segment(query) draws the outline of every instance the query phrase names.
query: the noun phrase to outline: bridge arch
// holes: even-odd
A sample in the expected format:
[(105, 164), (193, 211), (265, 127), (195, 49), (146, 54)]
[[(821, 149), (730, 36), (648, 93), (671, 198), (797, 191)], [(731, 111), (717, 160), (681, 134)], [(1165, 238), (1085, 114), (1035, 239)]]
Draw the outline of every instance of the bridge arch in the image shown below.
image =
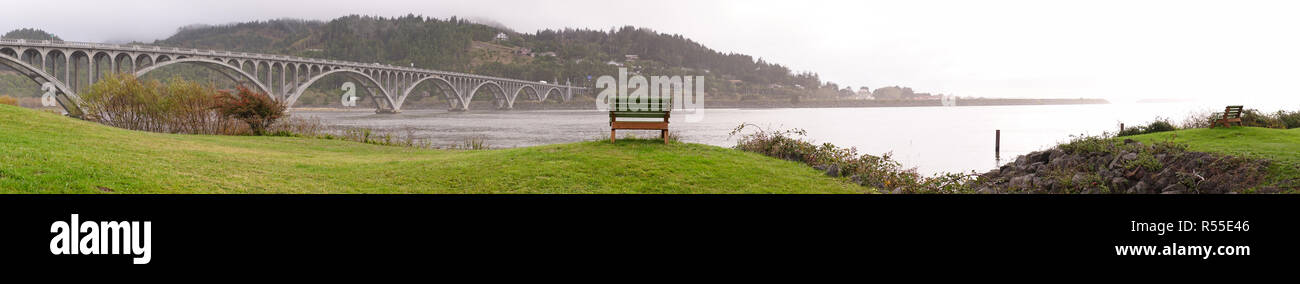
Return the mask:
[[(116, 67), (113, 71), (123, 73), (129, 73), (136, 72), (134, 58), (130, 53), (121, 52), (123, 53), (118, 53), (113, 56), (113, 61)], [(121, 70), (126, 67), (125, 71)]]
[(258, 90), (265, 93), (274, 98), (275, 96), (266, 86), (251, 75), (238, 68), (229, 65), (223, 62), (209, 59), (199, 58), (185, 58), (161, 62), (135, 72), (135, 76), (142, 77), (148, 73), (163, 67), (175, 64), (194, 64), (206, 67), (224, 75), (239, 84), (250, 84)]
[(487, 86), (498, 91), (494, 96), (494, 100), (497, 104), (497, 108), (510, 108), (510, 101), (505, 97), (509, 95), (501, 85), (493, 81), (484, 81), (471, 88), (468, 92), (464, 93), (464, 98), (461, 99), (464, 109), (468, 109), (469, 105), (473, 98), (482, 87)]
[(526, 99), (531, 100), (541, 101), (541, 94), (538, 89), (534, 86), (530, 84), (520, 85), (514, 92), (516, 97), (522, 92)]
[(270, 69), (270, 64), (265, 61), (258, 60), (255, 66), (255, 70), (253, 74), (262, 82), (266, 83), (270, 83), (271, 74)]
[(44, 66), (44, 58), (45, 54), (41, 50), (34, 48), (28, 48), (23, 50), (18, 59), (23, 62), (29, 65), (34, 66)]
[(65, 72), (61, 72), (60, 70), (66, 70), (68, 61), (66, 51), (59, 49), (52, 49), (45, 52), (43, 71), (52, 76), (61, 82), (65, 82), (68, 79)]
[(16, 50), (12, 48), (6, 47), (0, 47), (0, 55), (8, 56), (16, 58), (18, 58), (18, 54)]
[(142, 68), (146, 68), (155, 65), (156, 59), (148, 54), (141, 54), (136, 57), (135, 62), (136, 66)]
[(451, 82), (439, 76), (428, 76), (417, 80), (416, 80), (406, 87), (397, 99), (397, 106), (401, 106), (410, 95), (413, 92), (420, 86), (426, 82), (432, 84), (446, 95), (449, 103), (449, 107), (453, 109), (464, 106), (457, 102), (460, 101), (461, 95)]
[(371, 96), (378, 106), (379, 110), (385, 110), (385, 105), (380, 103), (378, 99), (382, 98), (387, 105), (387, 110), (397, 111), (396, 105), (388, 90), (381, 84), (371, 76), (358, 70), (339, 68), (316, 75), (310, 78), (305, 82), (294, 88), (294, 92), (288, 96), (285, 102), (286, 107), (291, 107), (303, 93), (307, 89), (317, 81), (325, 77), (336, 74), (346, 75), (360, 82), (363, 86), (371, 89)]
[(553, 95), (557, 95), (561, 97), (562, 101), (563, 99), (563, 95), (559, 88), (557, 87), (550, 87), (542, 94), (541, 99), (541, 101), (544, 101), (549, 98)]
[(242, 71), (251, 75), (254, 74), (256, 69), (254, 64), (252, 60), (240, 60), (238, 63), (240, 64), (238, 68)]
[(107, 70), (112, 70), (114, 65), (111, 54), (104, 51), (96, 51), (91, 54), (91, 63), (90, 70), (92, 74), (91, 84), (98, 81), (102, 77), (111, 72)]
[(0, 65), (4, 65), (18, 72), (22, 73), (27, 77), (39, 85), (50, 84), (55, 88), (56, 94), (56, 101), (72, 116), (81, 117), (83, 113), (79, 106), (81, 103), (80, 98), (67, 85), (35, 66), (28, 64), (20, 59), (7, 56), (0, 56)]
[(73, 90), (79, 91), (85, 89), (93, 81), (94, 73), (94, 64), (93, 60), (87, 51), (83, 50), (74, 50), (69, 56), (69, 65), (71, 78), (63, 82)]

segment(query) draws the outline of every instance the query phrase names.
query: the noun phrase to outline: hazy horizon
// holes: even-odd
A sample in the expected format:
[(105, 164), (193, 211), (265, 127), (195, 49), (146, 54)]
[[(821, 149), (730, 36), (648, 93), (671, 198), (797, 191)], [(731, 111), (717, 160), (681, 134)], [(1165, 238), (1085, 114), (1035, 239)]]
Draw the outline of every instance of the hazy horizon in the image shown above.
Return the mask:
[[(1172, 1), (1095, 1), (1086, 3), (1030, 1), (812, 1), (660, 1), (654, 6), (644, 2), (583, 0), (536, 2), (500, 1), (243, 1), (119, 1), (35, 1), (25, 8), (0, 10), (0, 29), (39, 28), (74, 42), (151, 41), (168, 37), (181, 27), (194, 24), (212, 25), (285, 18), (328, 20), (351, 14), (391, 17), (412, 14), (441, 18), (456, 17), (496, 22), (516, 31), (531, 33), (544, 29), (580, 28), (599, 29), (631, 25), (684, 36), (719, 51), (743, 53), (799, 71), (812, 71), (841, 86), (877, 88), (899, 84), (924, 92), (986, 97), (1103, 98), (1119, 103), (1158, 98), (1180, 98), (1204, 101), (1237, 101), (1300, 104), (1295, 97), (1300, 90), (1290, 82), (1300, 76), (1300, 40), (1286, 35), (1300, 20), (1289, 15), (1295, 4), (1283, 2), (1243, 1), (1219, 4)], [(132, 13), (149, 15), (128, 21), (100, 15), (123, 15)], [(74, 20), (35, 12), (57, 10)]]

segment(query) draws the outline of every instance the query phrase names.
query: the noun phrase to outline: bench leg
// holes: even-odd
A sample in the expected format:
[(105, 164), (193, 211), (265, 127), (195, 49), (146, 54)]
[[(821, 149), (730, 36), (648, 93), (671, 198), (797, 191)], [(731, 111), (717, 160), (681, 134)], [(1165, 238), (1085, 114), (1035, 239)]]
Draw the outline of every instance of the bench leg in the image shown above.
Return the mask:
[(667, 130), (661, 130), (661, 137), (666, 145), (667, 143), (668, 145), (668, 137)]
[(614, 143), (616, 140), (616, 131), (615, 129), (611, 129), (610, 139), (611, 143)]

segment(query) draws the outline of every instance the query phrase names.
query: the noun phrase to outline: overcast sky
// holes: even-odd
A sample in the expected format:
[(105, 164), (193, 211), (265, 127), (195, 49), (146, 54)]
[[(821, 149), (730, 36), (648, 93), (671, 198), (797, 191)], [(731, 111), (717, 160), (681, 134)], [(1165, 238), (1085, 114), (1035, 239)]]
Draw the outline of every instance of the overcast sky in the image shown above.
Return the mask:
[(720, 51), (745, 53), (787, 66), (796, 71), (812, 71), (845, 87), (905, 85), (920, 91), (984, 97), (1100, 97), (1122, 102), (1145, 98), (1211, 98), (1241, 97), (1293, 104), (1300, 101), (1300, 35), (1300, 9), (1289, 1), (784, 1), (622, 1), (600, 0), (550, 1), (512, 1), (490, 0), (456, 1), (314, 0), (310, 1), (232, 0), (210, 1), (41, 1), (28, 1), (0, 10), (0, 30), (32, 27), (47, 30), (67, 40), (99, 42), (132, 40), (149, 41), (170, 36), (178, 27), (191, 24), (215, 24), (279, 18), (329, 19), (350, 14), (392, 16), (415, 14), (437, 17), (487, 18), (524, 33), (547, 28), (579, 27), (604, 29), (625, 25), (648, 27), (662, 32), (681, 34)]

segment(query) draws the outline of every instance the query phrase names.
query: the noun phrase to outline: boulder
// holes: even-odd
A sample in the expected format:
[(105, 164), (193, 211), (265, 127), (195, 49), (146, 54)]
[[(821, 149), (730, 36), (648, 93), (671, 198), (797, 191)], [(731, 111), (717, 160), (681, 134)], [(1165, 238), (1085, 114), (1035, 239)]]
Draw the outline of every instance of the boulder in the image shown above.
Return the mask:
[(1162, 195), (1163, 194), (1179, 194), (1183, 193), (1187, 190), (1186, 186), (1185, 186), (1181, 184), (1174, 184), (1166, 187), (1161, 190)]
[(1111, 179), (1111, 181), (1110, 188), (1117, 189), (1121, 189), (1128, 188), (1128, 180), (1122, 177), (1115, 177)]
[(1032, 164), (1035, 163), (1043, 163), (1045, 164), (1049, 161), (1050, 153), (1043, 151), (1037, 151), (1026, 155), (1026, 163)]
[(1136, 153), (1127, 153), (1122, 156), (1122, 158), (1123, 160), (1128, 161), (1136, 160), (1138, 158), (1138, 154)]
[(1035, 162), (1037, 163), (1032, 164), (1028, 167), (1029, 171), (1033, 173), (1043, 173), (1047, 172), (1048, 168), (1045, 163), (1039, 162)]
[(1013, 188), (1031, 188), (1034, 176), (1033, 174), (1025, 174), (1025, 175), (1014, 177), (1009, 181), (1009, 186)]
[(1083, 186), (1087, 179), (1086, 175), (1085, 175), (1081, 173), (1077, 173), (1072, 176), (1071, 181), (1072, 184), (1080, 186)]
[(1132, 187), (1130, 188), (1126, 191), (1127, 193), (1138, 194), (1142, 194), (1147, 193), (1148, 189), (1148, 184), (1144, 181), (1140, 181)]

